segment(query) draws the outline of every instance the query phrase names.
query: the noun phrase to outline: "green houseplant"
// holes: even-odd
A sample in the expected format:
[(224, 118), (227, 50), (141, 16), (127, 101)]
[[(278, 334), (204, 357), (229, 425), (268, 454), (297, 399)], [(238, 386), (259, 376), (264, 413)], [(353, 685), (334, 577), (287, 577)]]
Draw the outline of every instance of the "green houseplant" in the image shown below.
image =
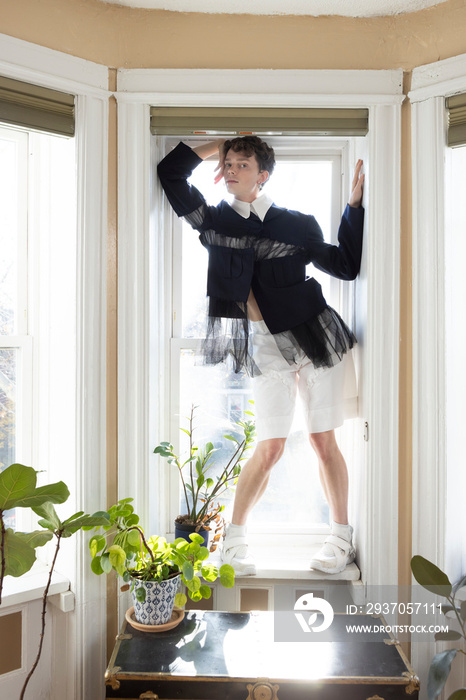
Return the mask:
[[(213, 441), (207, 441), (204, 446), (197, 445), (194, 440), (194, 425), (196, 406), (192, 405), (188, 419), (188, 427), (180, 429), (189, 437), (189, 449), (184, 456), (177, 455), (173, 445), (167, 441), (163, 441), (153, 450), (179, 470), (183, 492), (186, 511), (175, 519), (175, 534), (181, 534), (177, 528), (187, 529), (191, 527), (192, 531), (199, 532), (215, 530), (210, 551), (214, 551), (220, 538), (224, 522), (221, 514), (225, 506), (220, 504), (219, 500), (229, 488), (235, 485), (241, 472), (242, 463), (246, 458), (247, 451), (252, 447), (255, 437), (255, 426), (252, 420), (237, 421), (238, 430), (232, 429), (222, 436), (232, 444), (232, 449), (217, 474), (213, 473), (221, 462), (218, 458), (219, 448), (214, 446)], [(245, 411), (245, 416), (253, 416), (252, 412)], [(208, 533), (204, 540), (207, 545)]]
[[(440, 568), (420, 555), (415, 555), (411, 561), (411, 569), (415, 579), (425, 589), (446, 599), (447, 604), (441, 605), (441, 611), (447, 618), (450, 626), (450, 622), (456, 622), (457, 629), (451, 629), (447, 632), (437, 632), (434, 637), (436, 641), (462, 641), (463, 646), (466, 638), (466, 600), (461, 601), (457, 599), (458, 592), (466, 586), (466, 575), (453, 586), (448, 577)], [(427, 689), (429, 700), (434, 700), (441, 692), (448, 678), (452, 663), (458, 653), (466, 654), (465, 649), (459, 648), (449, 649), (436, 654), (432, 660), (429, 671)], [(460, 688), (451, 694), (447, 700), (466, 700), (466, 688)]]
[[(98, 575), (115, 571), (125, 583), (121, 590), (131, 590), (137, 621), (143, 624), (164, 624), (170, 619), (174, 603), (182, 608), (187, 599), (184, 593), (175, 593), (183, 583), (190, 598), (195, 601), (210, 597), (211, 589), (207, 584), (218, 580), (225, 588), (234, 586), (234, 569), (226, 564), (219, 569), (208, 563), (209, 551), (203, 544), (203, 538), (194, 532), (190, 541), (180, 538), (171, 543), (161, 536), (146, 537), (132, 506), (133, 499), (125, 497), (107, 511), (108, 523), (101, 528), (97, 528), (89, 543), (92, 571)], [(160, 610), (148, 611), (148, 607), (157, 608), (160, 602)], [(146, 600), (151, 603), (145, 607)]]
[[(31, 569), (36, 559), (36, 548), (45, 544), (55, 537), (55, 549), (42, 599), (41, 632), (37, 656), (25, 680), (20, 695), (20, 700), (24, 698), (27, 686), (40, 660), (46, 625), (47, 598), (57, 557), (63, 540), (70, 537), (79, 531), (107, 523), (107, 517), (99, 513), (88, 515), (81, 511), (63, 521), (58, 517), (53, 504), (63, 504), (69, 497), (69, 491), (64, 481), (37, 487), (37, 472), (33, 468), (20, 464), (12, 464), (0, 473), (0, 523), (1, 527), (0, 550), (1, 557), (0, 580), (0, 604), (2, 594), (4, 577), (8, 575), (15, 577), (20, 577)], [(5, 526), (6, 512), (18, 508), (30, 508), (40, 517), (38, 524), (40, 529), (29, 532), (19, 532)]]

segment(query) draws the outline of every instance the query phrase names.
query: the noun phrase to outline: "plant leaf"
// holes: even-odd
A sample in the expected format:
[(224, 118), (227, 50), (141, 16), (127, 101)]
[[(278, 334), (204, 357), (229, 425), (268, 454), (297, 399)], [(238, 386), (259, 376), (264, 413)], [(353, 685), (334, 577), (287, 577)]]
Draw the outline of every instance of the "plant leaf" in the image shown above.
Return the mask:
[(234, 586), (235, 578), (235, 573), (233, 567), (227, 564), (225, 564), (220, 567), (219, 572), (220, 584), (226, 588), (231, 588)]
[(89, 542), (89, 546), (92, 558), (94, 558), (98, 552), (102, 550), (105, 546), (106, 540), (104, 536), (95, 535), (91, 538)]
[(451, 664), (457, 653), (457, 649), (451, 649), (435, 655), (433, 659), (429, 670), (427, 691), (430, 700), (434, 700), (439, 695), (443, 688), (450, 672)]
[(466, 586), (466, 575), (465, 575), (458, 581), (457, 581), (453, 587), (453, 592), (455, 595), (457, 591), (464, 586)]
[(100, 563), (102, 569), (105, 574), (109, 574), (110, 573), (112, 569), (112, 565), (110, 561), (109, 556), (108, 554), (103, 554), (101, 558)]
[(212, 591), (210, 587), (205, 584), (200, 586), (199, 592), (204, 599), (208, 599), (212, 596)]
[(183, 593), (177, 593), (175, 597), (175, 605), (178, 607), (184, 607), (187, 601), (187, 596)]
[(184, 581), (186, 586), (190, 592), (194, 593), (195, 592), (199, 591), (201, 584), (200, 580), (198, 576), (193, 576), (193, 579)]
[(192, 580), (194, 575), (194, 569), (192, 563), (188, 561), (187, 561), (183, 563), (182, 568), (182, 573), (185, 580), (186, 578), (186, 582)]
[(462, 688), (457, 690), (449, 696), (448, 700), (466, 700), (466, 688)]
[(466, 621), (466, 600), (461, 602), (460, 611), (461, 620)]
[(34, 490), (36, 485), (37, 475), (36, 471), (31, 467), (27, 467), (21, 464), (12, 464), (0, 473), (0, 510), (7, 510), (16, 506), (18, 500), (30, 495)]
[(209, 582), (213, 582), (217, 579), (218, 573), (218, 571), (216, 567), (212, 565), (206, 565), (201, 568), (201, 574), (205, 581)]
[(419, 555), (415, 555), (411, 560), (411, 568), (416, 581), (423, 587), (433, 593), (447, 597), (451, 595), (452, 587), (447, 575), (433, 563)]
[(101, 564), (101, 557), (99, 556), (95, 556), (91, 561), (91, 569), (96, 575), (100, 575), (104, 573)]
[(138, 530), (130, 530), (128, 533), (128, 542), (131, 546), (135, 547), (139, 547), (140, 543), (140, 536)]
[(64, 521), (63, 520), (63, 525), (65, 525), (65, 526), (83, 515), (84, 515), (84, 511), (78, 511), (80, 512), (76, 513), (68, 518)]
[(34, 490), (34, 492), (17, 500), (16, 505), (22, 507), (32, 507), (39, 506), (46, 502), (60, 504), (66, 501), (70, 494), (68, 488), (64, 482), (60, 481), (55, 483), (45, 485)]
[(62, 529), (62, 524), (58, 516), (52, 503), (50, 502), (46, 502), (41, 505), (35, 506), (33, 508), (34, 512), (42, 518), (52, 524), (54, 530), (58, 530)]
[(64, 528), (63, 537), (69, 537), (83, 527), (87, 527), (89, 528), (97, 526), (104, 525), (108, 524), (108, 519), (102, 516), (84, 515), (71, 522), (72, 523)]
[(146, 591), (144, 587), (140, 586), (135, 591), (135, 596), (137, 600), (137, 601), (142, 603), (145, 602), (146, 596)]
[(207, 547), (201, 546), (197, 554), (197, 558), (199, 561), (203, 561), (209, 558), (209, 551)]
[(15, 536), (27, 544), (35, 549), (36, 547), (43, 546), (52, 539), (53, 533), (49, 531), (39, 530), (38, 531), (28, 532), (30, 533), (20, 532), (15, 532)]
[(113, 545), (108, 548), (109, 559), (112, 566), (118, 571), (124, 564), (126, 560), (126, 554), (123, 548), (118, 545)]
[(450, 630), (447, 632), (439, 632), (434, 635), (434, 639), (437, 641), (449, 641), (457, 640), (462, 638), (462, 636), (458, 631), (454, 630)]
[(5, 546), (4, 550), (5, 564), (5, 569), (4, 574), (15, 577), (19, 577), (31, 569), (36, 559), (35, 549), (29, 544), (21, 539), (10, 527), (5, 534)]
[(455, 610), (455, 609), (452, 605), (448, 605), (442, 604), (441, 607), (441, 612), (445, 615), (447, 615), (448, 612), (451, 612)]

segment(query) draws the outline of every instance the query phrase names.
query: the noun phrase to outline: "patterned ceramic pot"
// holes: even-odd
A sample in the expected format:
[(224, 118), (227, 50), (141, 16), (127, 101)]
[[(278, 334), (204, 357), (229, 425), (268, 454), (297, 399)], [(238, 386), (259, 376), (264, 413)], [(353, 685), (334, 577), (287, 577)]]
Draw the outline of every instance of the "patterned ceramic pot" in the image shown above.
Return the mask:
[[(153, 625), (160, 625), (165, 624), (170, 620), (173, 610), (175, 597), (180, 583), (180, 574), (174, 577), (161, 582), (147, 581), (135, 581), (134, 588), (132, 591), (132, 596), (136, 620), (142, 624)], [(135, 595), (136, 589), (144, 586), (146, 593), (146, 598), (144, 602), (138, 602)]]

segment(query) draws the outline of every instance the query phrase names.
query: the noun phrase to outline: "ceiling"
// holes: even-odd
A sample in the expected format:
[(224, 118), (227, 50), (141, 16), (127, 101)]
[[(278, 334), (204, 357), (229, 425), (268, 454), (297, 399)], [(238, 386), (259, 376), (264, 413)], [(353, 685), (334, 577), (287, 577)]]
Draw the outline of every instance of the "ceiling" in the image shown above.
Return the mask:
[(108, 3), (133, 7), (185, 12), (274, 15), (307, 15), (311, 16), (328, 15), (335, 15), (359, 17), (369, 17), (399, 14), (413, 12), (446, 2), (448, 0), (101, 0)]

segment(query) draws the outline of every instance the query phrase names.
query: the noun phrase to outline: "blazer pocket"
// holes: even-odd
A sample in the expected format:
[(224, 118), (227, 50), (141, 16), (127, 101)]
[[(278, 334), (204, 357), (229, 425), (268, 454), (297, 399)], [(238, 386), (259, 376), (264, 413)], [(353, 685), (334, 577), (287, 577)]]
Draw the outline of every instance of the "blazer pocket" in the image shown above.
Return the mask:
[(246, 301), (249, 293), (253, 271), (254, 261), (254, 249), (235, 249), (222, 246), (209, 246), (208, 280), (207, 291), (208, 296), (239, 301)]
[(279, 287), (287, 287), (295, 285), (305, 280), (305, 264), (304, 259), (299, 256), (294, 256), (290, 257), (278, 258), (272, 260), (272, 274), (274, 286)]

